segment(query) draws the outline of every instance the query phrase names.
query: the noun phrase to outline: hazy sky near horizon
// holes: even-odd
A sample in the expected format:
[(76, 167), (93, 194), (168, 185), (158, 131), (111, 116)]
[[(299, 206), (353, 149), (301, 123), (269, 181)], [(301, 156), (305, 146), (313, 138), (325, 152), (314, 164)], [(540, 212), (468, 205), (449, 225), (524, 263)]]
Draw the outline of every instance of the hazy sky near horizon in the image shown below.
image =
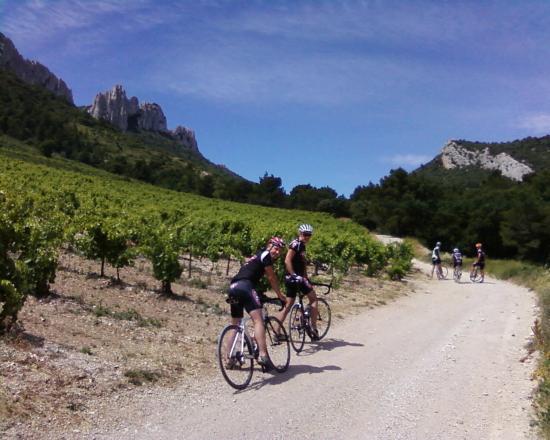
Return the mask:
[(252, 0), (248, 1), (208, 0), (183, 1), (169, 0), (0, 0), (0, 31), (10, 38), (24, 57), (41, 62), (69, 84), (77, 105), (89, 105), (97, 93), (122, 83), (128, 96), (137, 96), (141, 102), (156, 102), (162, 106), (170, 129), (182, 124), (195, 130), (200, 151), (213, 162), (222, 164), (254, 182), (266, 172), (281, 177), (288, 192), (297, 184), (327, 185), (348, 196), (356, 186), (378, 181), (393, 168), (413, 169), (435, 156), (448, 139), (501, 141), (550, 134), (550, 0), (498, 1), (286, 0)]

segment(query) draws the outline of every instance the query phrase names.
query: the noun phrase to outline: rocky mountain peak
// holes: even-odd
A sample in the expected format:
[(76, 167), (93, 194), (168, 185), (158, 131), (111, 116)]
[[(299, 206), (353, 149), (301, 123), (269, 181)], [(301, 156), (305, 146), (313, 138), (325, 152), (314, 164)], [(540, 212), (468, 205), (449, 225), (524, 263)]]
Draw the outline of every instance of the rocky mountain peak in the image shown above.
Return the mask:
[(0, 32), (0, 68), (14, 73), (21, 80), (29, 84), (41, 86), (59, 96), (63, 97), (72, 104), (74, 104), (73, 99), (72, 92), (63, 80), (54, 75), (49, 69), (40, 63), (24, 59), (18, 51), (12, 41)]
[(198, 147), (194, 131), (192, 129), (182, 126), (177, 126), (175, 130), (172, 132), (175, 138), (185, 147), (191, 150), (198, 152)]
[(167, 132), (166, 118), (160, 106), (154, 103), (144, 103), (140, 105), (138, 98), (134, 97), (128, 98), (122, 85), (115, 85), (113, 88), (105, 92), (97, 94), (91, 107), (89, 107), (88, 112), (97, 119), (102, 119), (108, 121), (122, 130), (136, 129), (160, 132)]
[(474, 166), (489, 170), (498, 170), (504, 176), (517, 181), (522, 181), (524, 176), (533, 172), (534, 170), (526, 164), (518, 161), (508, 154), (504, 152), (494, 155), (490, 151), (488, 147), (478, 151), (465, 148), (459, 141), (454, 140), (450, 140), (443, 148), (441, 152), (441, 163), (445, 169), (450, 169)]
[(124, 89), (121, 85), (115, 85), (112, 89), (97, 94), (92, 105), (87, 110), (94, 118), (108, 121), (123, 131), (134, 130), (138, 130), (160, 132), (170, 135), (173, 139), (179, 142), (183, 148), (197, 152), (199, 152), (195, 134), (192, 129), (182, 126), (177, 126), (173, 132), (167, 129), (167, 120), (160, 105), (153, 103), (144, 103), (140, 104), (137, 97), (128, 98)]

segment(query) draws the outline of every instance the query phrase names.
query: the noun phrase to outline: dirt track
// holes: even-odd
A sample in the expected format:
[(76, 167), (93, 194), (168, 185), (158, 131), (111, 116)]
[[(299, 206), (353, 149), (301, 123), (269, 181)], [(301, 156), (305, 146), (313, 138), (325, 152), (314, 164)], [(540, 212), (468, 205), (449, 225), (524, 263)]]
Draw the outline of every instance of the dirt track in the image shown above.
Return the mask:
[[(276, 375), (255, 372), (251, 386), (243, 392), (235, 392), (219, 376), (170, 390), (158, 389), (130, 402), (123, 402), (88, 431), (68, 433), (68, 438), (122, 439), (284, 438), (429, 439), (511, 439), (536, 438), (530, 423), (532, 417), (530, 396), (535, 384), (529, 379), (535, 366), (535, 359), (523, 360), (536, 312), (534, 294), (521, 287), (488, 278), (484, 284), (429, 280), (423, 275), (410, 282), (411, 293), (389, 305), (367, 311), (332, 328), (326, 340), (307, 346), (306, 353), (291, 358), (291, 366), (287, 373)], [(425, 273), (429, 266), (417, 262)]]

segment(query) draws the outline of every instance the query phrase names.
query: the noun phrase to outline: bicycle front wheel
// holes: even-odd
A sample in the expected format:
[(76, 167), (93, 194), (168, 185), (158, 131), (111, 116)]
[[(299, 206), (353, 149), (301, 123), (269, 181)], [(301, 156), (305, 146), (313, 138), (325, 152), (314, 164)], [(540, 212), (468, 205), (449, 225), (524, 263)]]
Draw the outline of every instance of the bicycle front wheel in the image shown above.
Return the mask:
[(461, 268), (457, 266), (454, 270), (454, 275), (453, 277), (456, 282), (459, 282), (461, 278), (462, 274), (462, 272)]
[(318, 298), (318, 308), (317, 327), (319, 340), (324, 338), (328, 332), (331, 324), (331, 310), (326, 300), (322, 298)]
[(305, 341), (305, 320), (302, 307), (298, 304), (295, 304), (291, 309), (289, 316), (289, 335), (291, 344), (295, 352), (298, 353), (302, 351)]
[(481, 282), (481, 275), (479, 270), (476, 266), (470, 273), (470, 280), (475, 283), (477, 282)]
[(236, 389), (243, 389), (247, 387), (251, 380), (253, 372), (253, 354), (252, 345), (247, 335), (243, 332), (242, 328), (236, 325), (229, 325), (223, 329), (219, 337), (217, 352), (219, 365), (223, 376), (229, 385)]
[(290, 362), (290, 348), (286, 331), (283, 326), (280, 320), (272, 316), (269, 316), (264, 320), (266, 333), (266, 342), (269, 356), (277, 371), (281, 373), (287, 370)]

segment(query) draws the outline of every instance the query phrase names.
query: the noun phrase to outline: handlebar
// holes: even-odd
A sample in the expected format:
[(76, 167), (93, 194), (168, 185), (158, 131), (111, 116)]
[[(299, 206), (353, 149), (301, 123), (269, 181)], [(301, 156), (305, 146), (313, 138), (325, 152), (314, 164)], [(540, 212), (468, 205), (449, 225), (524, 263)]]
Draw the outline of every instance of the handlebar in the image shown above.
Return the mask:
[(265, 295), (261, 295), (260, 297), (260, 301), (262, 305), (262, 306), (266, 304), (272, 304), (278, 306), (280, 312), (284, 307), (284, 302), (278, 298), (273, 297), (269, 297)]
[(332, 289), (334, 279), (331, 279), (330, 283), (329, 284), (317, 282), (310, 281), (310, 282), (313, 286), (317, 286), (324, 287), (327, 289), (325, 292), (320, 292), (323, 293), (325, 295), (329, 294)]

